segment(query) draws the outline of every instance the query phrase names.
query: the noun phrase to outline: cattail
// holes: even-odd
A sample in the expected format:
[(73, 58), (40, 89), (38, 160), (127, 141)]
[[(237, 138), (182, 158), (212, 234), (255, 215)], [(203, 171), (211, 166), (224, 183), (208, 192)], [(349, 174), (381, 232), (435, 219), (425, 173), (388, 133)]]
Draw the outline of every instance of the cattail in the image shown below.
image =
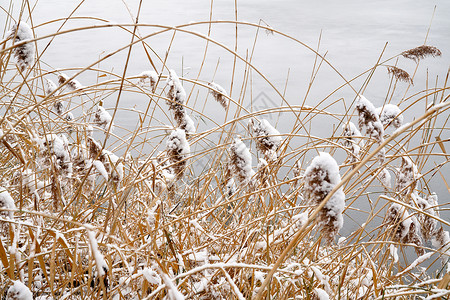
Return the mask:
[(75, 90), (82, 89), (83, 87), (79, 81), (75, 79), (69, 80), (69, 76), (63, 73), (62, 73), (58, 75), (58, 82), (60, 86), (66, 83), (67, 82), (66, 86), (71, 90), (73, 91)]
[(252, 169), (252, 157), (246, 145), (242, 142), (240, 138), (235, 138), (230, 148), (231, 155), (230, 160), (230, 168), (232, 173), (236, 178), (240, 186), (244, 186), (250, 183), (252, 178), (255, 173)]
[(297, 187), (300, 182), (300, 179), (302, 175), (302, 166), (300, 160), (297, 160), (294, 165), (293, 168), (293, 175), (294, 179), (292, 184), (293, 188)]
[(97, 111), (95, 112), (94, 119), (94, 123), (102, 127), (106, 130), (108, 130), (108, 129), (112, 132), (114, 128), (114, 123), (112, 123), (112, 116), (103, 108), (104, 107), (100, 105), (97, 107)]
[(267, 161), (276, 160), (277, 156), (276, 152), (281, 144), (281, 140), (280, 132), (277, 130), (265, 119), (259, 120), (255, 118), (250, 118), (248, 125), (249, 129), (255, 139), (257, 143), (256, 144), (259, 150), (264, 154)]
[[(29, 42), (22, 45), (13, 48), (13, 54), (17, 62), (16, 62), (18, 66), (22, 72), (27, 68), (33, 65), (35, 52), (35, 47), (33, 42)], [(20, 22), (19, 24), (14, 24), (9, 32), (8, 38), (14, 38), (13, 44), (33, 39), (33, 32), (29, 26), (29, 25), (24, 22)]]
[(359, 94), (356, 106), (359, 116), (358, 122), (360, 131), (364, 128), (366, 129), (366, 134), (376, 139), (379, 144), (383, 142), (384, 129), (377, 112), (373, 104), (363, 96)]
[(12, 282), (15, 283), (9, 288), (6, 296), (6, 300), (33, 300), (33, 295), (32, 293), (27, 286), (20, 281), (18, 280)]
[(415, 48), (405, 51), (401, 53), (405, 58), (411, 59), (417, 62), (421, 59), (426, 58), (424, 57), (430, 56), (434, 57), (442, 55), (441, 51), (437, 48), (433, 46), (422, 45)]
[[(320, 155), (315, 157), (308, 168), (306, 170), (304, 176), (304, 187), (303, 187), (305, 199), (312, 205), (319, 205), (332, 190), (341, 180), (339, 172), (339, 168), (335, 160), (329, 154), (321, 152)], [(345, 204), (345, 195), (341, 187), (334, 193), (322, 209), (318, 216), (322, 234), (326, 242), (330, 244), (333, 242), (335, 236), (343, 226), (343, 218), (342, 214)]]
[(226, 98), (228, 95), (225, 89), (221, 86), (216, 83), (212, 82), (211, 81), (208, 85), (211, 87), (210, 92), (213, 96), (216, 101), (225, 109), (227, 109), (228, 105), (228, 99)]
[(397, 170), (396, 192), (402, 192), (403, 194), (407, 194), (411, 191), (413, 191), (416, 185), (416, 182), (420, 174), (419, 173), (416, 165), (412, 161), (411, 159), (405, 156), (402, 156), (402, 162), (401, 166)]
[(141, 73), (137, 76), (141, 77), (141, 78), (138, 83), (140, 86), (144, 86), (146, 79), (149, 79), (150, 83), (150, 86), (154, 92), (155, 88), (156, 90), (156, 86), (158, 79), (158, 74), (154, 71), (145, 71)]
[(226, 187), (226, 194), (229, 198), (230, 197), (236, 192), (236, 187), (235, 182), (233, 178), (232, 178), (227, 182)]
[(397, 105), (390, 104), (386, 104), (382, 107), (380, 107), (376, 109), (377, 113), (378, 114), (383, 125), (386, 126), (391, 124), (396, 128), (398, 128), (402, 126), (403, 122), (403, 116), (401, 113), (401, 111)]
[(68, 112), (64, 117), (64, 119), (68, 122), (72, 121), (73, 119), (74, 121), (74, 117), (72, 113), (70, 112)]
[(170, 162), (174, 173), (177, 179), (181, 179), (185, 171), (187, 162), (186, 160), (190, 152), (190, 148), (189, 144), (186, 139), (186, 134), (184, 130), (180, 129), (175, 129), (170, 135), (166, 143), (167, 153)]
[(397, 80), (402, 81), (413, 84), (413, 81), (409, 74), (405, 71), (395, 66), (389, 66), (388, 68), (387, 66), (388, 73), (393, 75), (392, 76)]

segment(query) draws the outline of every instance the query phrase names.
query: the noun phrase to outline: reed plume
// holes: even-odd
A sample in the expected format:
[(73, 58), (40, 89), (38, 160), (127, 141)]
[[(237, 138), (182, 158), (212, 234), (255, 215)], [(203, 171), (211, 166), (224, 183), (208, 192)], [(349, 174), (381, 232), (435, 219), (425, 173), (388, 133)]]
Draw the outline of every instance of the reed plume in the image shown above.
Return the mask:
[(277, 151), (281, 143), (281, 139), (280, 132), (277, 130), (265, 119), (259, 120), (255, 118), (250, 118), (248, 125), (249, 129), (253, 137), (255, 138), (257, 147), (263, 154), (267, 162), (275, 161), (278, 158)]
[(166, 145), (167, 153), (173, 172), (178, 180), (182, 178), (186, 170), (187, 160), (188, 156), (190, 152), (190, 148), (189, 144), (186, 139), (186, 134), (184, 130), (180, 128), (173, 130), (168, 138)]
[(64, 86), (68, 87), (69, 90), (74, 91), (80, 89), (84, 88), (83, 87), (82, 85), (78, 80), (74, 79), (69, 80), (69, 76), (63, 73), (60, 73), (58, 76), (58, 82), (60, 86), (66, 83), (66, 85)]
[(228, 99), (226, 98), (228, 95), (226, 91), (223, 87), (216, 83), (212, 82), (211, 81), (208, 85), (211, 87), (210, 92), (216, 101), (225, 109), (227, 109), (228, 105)]
[(229, 170), (231, 171), (231, 175), (234, 175), (238, 182), (240, 186), (244, 186), (250, 183), (255, 173), (252, 169), (252, 158), (251, 154), (249, 150), (240, 138), (235, 138), (230, 148), (230, 161)]
[(415, 249), (418, 255), (423, 255), (424, 253), (422, 238), (421, 237), (417, 219), (409, 214), (404, 207), (396, 203), (391, 204), (386, 213), (385, 221), (387, 225), (391, 226), (393, 230), (393, 239), (394, 241), (408, 244), (409, 243), (415, 244)]
[(371, 137), (375, 138), (378, 143), (382, 143), (383, 139), (384, 131), (383, 127), (377, 112), (373, 104), (363, 96), (359, 95), (357, 100), (356, 107), (359, 116), (358, 123), (360, 131), (364, 128), (366, 129), (366, 133)]
[[(319, 205), (332, 190), (340, 181), (339, 168), (335, 160), (327, 153), (320, 152), (319, 156), (315, 157), (305, 172), (303, 181), (304, 181), (303, 191), (305, 199), (307, 200), (309, 204), (314, 206)], [(318, 217), (322, 235), (326, 243), (330, 244), (333, 242), (334, 238), (343, 225), (343, 218), (342, 214), (345, 204), (345, 195), (341, 187), (334, 193), (319, 213)]]
[(158, 82), (159, 77), (157, 73), (154, 71), (145, 71), (141, 73), (137, 76), (141, 78), (140, 79), (138, 83), (140, 86), (144, 86), (145, 83), (147, 79), (150, 81), (150, 86), (153, 92), (154, 90), (155, 92), (157, 82)]
[(377, 113), (379, 116), (380, 120), (384, 126), (387, 126), (392, 125), (396, 128), (400, 128), (403, 124), (403, 116), (400, 109), (397, 105), (391, 104), (386, 104), (382, 107), (380, 107), (376, 109)]
[(442, 55), (442, 52), (437, 48), (433, 46), (423, 45), (422, 45), (415, 48), (407, 50), (401, 53), (403, 57), (414, 60), (414, 61), (418, 62), (419, 60), (424, 58), (428, 56), (436, 57)]
[(403, 195), (408, 194), (414, 190), (416, 185), (416, 182), (420, 174), (419, 173), (416, 165), (412, 161), (411, 159), (405, 156), (402, 156), (402, 162), (400, 168), (397, 169), (397, 179), (395, 188), (396, 192), (401, 192)]
[(166, 103), (171, 111), (172, 110), (174, 114), (174, 118), (176, 122), (177, 126), (185, 131), (187, 135), (195, 133), (196, 129), (193, 120), (188, 116), (184, 106), (186, 99), (186, 93), (183, 87), (179, 78), (174, 70), (170, 70), (169, 75), (167, 79), (166, 84), (169, 88), (167, 95), (168, 101), (167, 99)]
[[(35, 51), (35, 47), (33, 42), (29, 42), (19, 46), (15, 46), (12, 51), (19, 69), (23, 72), (27, 68), (33, 65), (34, 61)], [(13, 44), (33, 39), (33, 32), (29, 26), (29, 25), (22, 21), (13, 25), (9, 32), (8, 38), (14, 38)]]
[(388, 66), (387, 68), (388, 74), (391, 74), (396, 80), (401, 81), (408, 83), (413, 84), (413, 80), (409, 74), (404, 70), (395, 66)]

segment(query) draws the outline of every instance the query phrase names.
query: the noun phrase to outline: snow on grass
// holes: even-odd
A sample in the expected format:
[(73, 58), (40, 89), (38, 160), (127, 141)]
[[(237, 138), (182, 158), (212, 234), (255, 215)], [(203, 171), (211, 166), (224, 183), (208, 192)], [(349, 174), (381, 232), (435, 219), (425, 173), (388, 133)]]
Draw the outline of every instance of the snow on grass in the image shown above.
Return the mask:
[[(0, 186), (0, 208), (11, 209), (16, 209), (15, 202), (14, 204), (14, 200), (9, 193), (4, 187)], [(13, 213), (12, 211), (7, 211), (9, 212), (6, 212), (10, 219), (12, 219), (14, 214)]]
[(33, 296), (31, 292), (27, 286), (17, 279), (16, 281), (13, 281), (13, 284), (8, 290), (6, 298), (8, 300), (33, 300)]

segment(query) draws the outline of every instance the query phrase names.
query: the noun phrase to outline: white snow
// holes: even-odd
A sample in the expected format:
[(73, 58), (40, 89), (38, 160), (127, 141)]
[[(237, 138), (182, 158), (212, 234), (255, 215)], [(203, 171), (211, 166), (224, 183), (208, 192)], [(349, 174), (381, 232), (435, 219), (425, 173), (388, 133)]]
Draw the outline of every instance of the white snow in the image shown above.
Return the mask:
[(168, 275), (162, 272), (160, 272), (161, 276), (168, 291), (168, 298), (171, 300), (184, 300), (185, 298), (185, 296), (180, 292), (178, 290), (171, 280)]
[(389, 248), (390, 252), (390, 256), (393, 258), (393, 262), (396, 263), (397, 263), (399, 258), (398, 255), (398, 249), (392, 244), (391, 243)]
[[(14, 201), (14, 200), (9, 193), (4, 187), (0, 186), (0, 208), (12, 209), (16, 209), (16, 207)], [(13, 217), (13, 212), (11, 211), (7, 212), (7, 213), (10, 219), (14, 218)]]
[(397, 105), (391, 104), (386, 104), (382, 107), (380, 107), (376, 108), (376, 111), (380, 118), (380, 120), (384, 126), (392, 124), (395, 128), (398, 128), (402, 126), (403, 120), (403, 116), (401, 113), (401, 111)]
[(232, 159), (234, 171), (238, 176), (238, 180), (240, 184), (245, 184), (249, 182), (254, 173), (252, 169), (252, 157), (250, 152), (246, 145), (242, 142), (240, 138), (235, 138), (233, 143), (230, 149), (232, 153)]
[(99, 173), (103, 176), (106, 181), (108, 181), (108, 173), (104, 165), (101, 161), (97, 160), (94, 160), (92, 163)]
[(379, 142), (383, 141), (384, 130), (375, 106), (367, 99), (363, 95), (359, 95), (356, 103), (356, 107), (358, 111), (359, 117), (358, 123), (360, 129), (365, 128), (368, 135), (374, 138)]
[[(13, 48), (13, 54), (16, 59), (18, 65), (23, 72), (28, 66), (29, 68), (33, 64), (34, 60), (35, 50), (34, 42), (30, 42), (23, 45)], [(19, 24), (15, 23), (7, 34), (8, 38), (14, 38), (14, 44), (17, 43), (33, 39), (33, 31), (26, 22), (20, 21)]]
[(214, 82), (211, 82), (208, 84), (211, 88), (210, 93), (212, 94), (216, 101), (220, 103), (225, 110), (228, 106), (228, 99), (225, 97), (228, 97), (228, 95), (226, 91), (223, 87), (218, 84)]
[(420, 256), (414, 261), (406, 268), (402, 271), (396, 274), (396, 277), (398, 277), (408, 272), (414, 268), (418, 265), (430, 258), (434, 253), (433, 252), (429, 252)]
[(72, 91), (77, 90), (83, 88), (83, 86), (79, 81), (75, 79), (69, 80), (70, 78), (69, 76), (63, 73), (61, 73), (58, 75), (58, 79), (59, 85), (62, 85), (67, 82), (67, 84), (65, 85), (68, 89)]
[(378, 178), (383, 185), (387, 188), (391, 188), (391, 176), (389, 172), (386, 168), (383, 168), (380, 172), (378, 176)]
[(178, 154), (183, 155), (188, 155), (190, 152), (190, 147), (188, 141), (187, 143), (186, 135), (185, 131), (182, 129), (176, 128), (178, 129), (173, 130), (170, 135), (166, 143), (166, 147), (170, 150), (174, 150), (178, 151)]
[[(306, 170), (304, 176), (304, 195), (311, 205), (318, 205), (341, 180), (339, 172), (339, 167), (336, 161), (328, 153), (320, 152), (318, 157), (316, 156)], [(343, 227), (343, 219), (342, 215), (345, 205), (345, 195), (342, 188), (339, 188), (331, 197), (325, 205), (322, 211), (333, 220), (332, 226), (334, 227), (336, 233)]]
[(8, 300), (33, 300), (33, 296), (31, 292), (25, 284), (18, 280), (12, 282), (14, 282), (14, 283), (8, 290), (6, 298)]
[(97, 266), (97, 270), (100, 277), (105, 275), (108, 270), (108, 267), (103, 255), (100, 252), (98, 248), (98, 244), (97, 240), (95, 236), (95, 232), (93, 231), (91, 226), (86, 226), (88, 224), (85, 224), (86, 229), (90, 243), (93, 256)]
[(185, 130), (187, 134), (194, 134), (196, 131), (195, 124), (191, 117), (185, 113), (183, 115), (182, 124), (180, 124), (180, 127)]
[[(55, 91), (57, 88), (56, 84), (51, 80), (47, 79), (46, 78), (46, 82), (45, 93), (48, 95)], [(54, 96), (56, 96), (55, 94)]]
[(248, 125), (252, 130), (254, 136), (260, 144), (261, 144), (266, 148), (272, 150), (277, 150), (281, 143), (282, 139), (279, 131), (274, 128), (266, 119), (259, 120), (255, 118), (250, 118)]
[(146, 267), (142, 270), (139, 271), (150, 284), (159, 285), (157, 286), (161, 285), (161, 279), (159, 275), (153, 270)]
[[(170, 100), (174, 101), (179, 104), (184, 104), (186, 99), (186, 93), (184, 87), (183, 87), (179, 78), (176, 73), (172, 68), (169, 72), (169, 75), (165, 84), (169, 86), (168, 97)], [(169, 100), (168, 103), (169, 107), (174, 107), (174, 103), (171, 103)]]
[(328, 300), (330, 299), (329, 296), (323, 289), (319, 288), (315, 288), (314, 291), (315, 294), (319, 300)]
[(144, 86), (146, 79), (149, 79), (151, 88), (154, 89), (156, 88), (156, 84), (158, 80), (158, 74), (154, 71), (145, 71), (141, 73), (137, 76), (141, 77), (141, 78), (138, 83), (140, 86)]
[(354, 154), (358, 156), (360, 148), (359, 143), (361, 141), (356, 142), (355, 137), (361, 137), (362, 135), (353, 122), (348, 122), (348, 124), (343, 125), (343, 134), (344, 140), (343, 142), (344, 146), (349, 147), (356, 147), (352, 149), (354, 150)]
[(99, 105), (95, 114), (94, 118), (94, 122), (98, 125), (102, 127), (107, 130), (110, 126), (111, 125), (110, 131), (113, 131), (114, 125), (110, 123), (112, 122), (112, 116), (106, 111), (104, 107)]

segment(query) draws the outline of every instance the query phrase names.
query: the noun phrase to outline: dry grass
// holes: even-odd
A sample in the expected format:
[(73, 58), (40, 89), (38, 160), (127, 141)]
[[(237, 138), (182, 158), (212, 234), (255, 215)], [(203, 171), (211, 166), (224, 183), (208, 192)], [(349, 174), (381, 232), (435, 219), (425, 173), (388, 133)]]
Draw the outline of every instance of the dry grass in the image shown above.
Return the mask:
[[(240, 56), (235, 50), (191, 29), (192, 23), (173, 27), (143, 24), (108, 24), (96, 26), (118, 28), (130, 34), (131, 42), (110, 54), (128, 52), (127, 63), (122, 75), (98, 67), (108, 56), (79, 69), (49, 69), (40, 58), (45, 49), (38, 49), (33, 63), (29, 67), (17, 66), (14, 60), (17, 47), (93, 28), (89, 26), (67, 30), (12, 45), (10, 41), (2, 41), (0, 73), (1, 144), (0, 239), (0, 298), (5, 297), (14, 280), (22, 281), (35, 295), (55, 299), (173, 299), (194, 299), (316, 299), (324, 291), (332, 299), (410, 299), (416, 296), (449, 296), (449, 221), (440, 216), (449, 210), (448, 193), (437, 199), (429, 188), (430, 182), (436, 181), (447, 185), (449, 126), (448, 75), (443, 83), (405, 97), (399, 103), (402, 114), (415, 116), (396, 131), (387, 127), (377, 131), (381, 136), (351, 136), (341, 127), (359, 118), (354, 99), (366, 88), (374, 71), (404, 56), (422, 58), (427, 55), (438, 56), (438, 49), (427, 52), (409, 50), (387, 59), (379, 59), (377, 64), (357, 77), (368, 75), (366, 83), (360, 90), (354, 87), (355, 78), (348, 80), (315, 106), (293, 105), (252, 63), (251, 59)], [(179, 76), (187, 90), (181, 102), (172, 86), (165, 85), (171, 67), (146, 44), (149, 37), (177, 30), (221, 47), (268, 83), (284, 103), (278, 107), (250, 112), (245, 106), (243, 93), (219, 90), (210, 77), (204, 80)], [(311, 203), (304, 199), (304, 171), (319, 151), (330, 153), (338, 163), (342, 180)], [(333, 239), (336, 230), (324, 237), (319, 223), (325, 216), (319, 212), (341, 187), (345, 195), (344, 224), (339, 241)], [(140, 75), (126, 75), (132, 47), (143, 47), (155, 72), (150, 84)], [(316, 55), (313, 74), (317, 73), (321, 64), (333, 65), (316, 50), (267, 25), (235, 21), (209, 21), (202, 24), (231, 24), (264, 30), (295, 42)], [(267, 116), (281, 114), (293, 122), (291, 131), (281, 133), (281, 142), (255, 125)], [(197, 131), (186, 134), (190, 154), (171, 133), (175, 127), (183, 127), (190, 113), (207, 122), (208, 126), (197, 123)], [(353, 105), (340, 110), (333, 95), (345, 86), (354, 89), (354, 98), (345, 102)], [(311, 128), (316, 119), (337, 124), (330, 136), (317, 137)], [(119, 105), (119, 98), (145, 96), (149, 103), (143, 108), (131, 109)], [(412, 85), (412, 76), (397, 67), (388, 67), (393, 79)], [(212, 101), (225, 116), (224, 121), (217, 120), (201, 107), (205, 101)], [(78, 82), (76, 78), (85, 73), (96, 73), (97, 82)], [(47, 79), (59, 78), (59, 86), (45, 94)], [(390, 103), (398, 82), (389, 86), (384, 104)], [(121, 114), (132, 114), (131, 125), (116, 121)], [(151, 27), (155, 32), (142, 37), (136, 28)], [(7, 193), (13, 200), (15, 208), (7, 205)], [(312, 75), (310, 86), (316, 84)]]

